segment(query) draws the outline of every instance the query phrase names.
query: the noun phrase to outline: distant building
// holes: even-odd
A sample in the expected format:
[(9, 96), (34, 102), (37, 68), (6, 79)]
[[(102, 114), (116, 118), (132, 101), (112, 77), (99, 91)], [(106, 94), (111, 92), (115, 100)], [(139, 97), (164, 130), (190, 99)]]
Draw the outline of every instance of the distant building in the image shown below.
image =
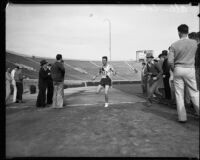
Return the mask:
[(146, 53), (150, 53), (154, 54), (154, 51), (152, 50), (139, 50), (137, 51), (136, 52), (136, 61), (139, 62), (145, 62), (146, 60)]

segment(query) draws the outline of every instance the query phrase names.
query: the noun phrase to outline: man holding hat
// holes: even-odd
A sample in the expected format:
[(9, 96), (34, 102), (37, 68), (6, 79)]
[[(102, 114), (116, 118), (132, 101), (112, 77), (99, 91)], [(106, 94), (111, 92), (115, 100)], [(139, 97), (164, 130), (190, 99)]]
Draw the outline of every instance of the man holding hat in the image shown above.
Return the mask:
[(48, 76), (47, 63), (49, 63), (45, 60), (41, 60), (43, 61), (40, 61), (40, 65), (41, 67), (39, 73), (39, 80), (38, 85), (39, 91), (36, 104), (36, 107), (45, 107), (46, 103), (46, 97), (47, 81)]
[(162, 70), (158, 63), (155, 63), (153, 60), (154, 57), (153, 57), (152, 53), (148, 53), (146, 54), (147, 64), (147, 70), (145, 74), (146, 77), (147, 75), (147, 94), (148, 92), (147, 101), (147, 105), (150, 106), (152, 105), (152, 98), (153, 94), (155, 91), (159, 81), (158, 81), (162, 75)]

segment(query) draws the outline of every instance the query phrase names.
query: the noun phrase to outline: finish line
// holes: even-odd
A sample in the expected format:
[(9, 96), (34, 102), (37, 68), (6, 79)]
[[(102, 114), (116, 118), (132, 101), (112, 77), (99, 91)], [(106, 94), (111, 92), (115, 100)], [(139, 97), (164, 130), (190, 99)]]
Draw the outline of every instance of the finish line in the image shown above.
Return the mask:
[[(102, 103), (95, 103), (81, 104), (68, 104), (63, 107), (64, 108), (68, 107), (69, 105), (69, 107), (84, 106), (93, 106), (104, 105), (103, 101)], [(110, 105), (125, 104), (132, 104), (145, 102), (147, 101), (137, 101), (133, 102), (112, 102), (108, 104)], [(12, 109), (16, 108), (20, 109), (25, 108), (33, 108), (35, 107), (37, 110), (37, 107), (35, 106), (9, 106), (10, 107), (6, 107), (6, 109)], [(48, 107), (40, 108), (43, 109), (51, 109), (52, 107), (50, 106)]]

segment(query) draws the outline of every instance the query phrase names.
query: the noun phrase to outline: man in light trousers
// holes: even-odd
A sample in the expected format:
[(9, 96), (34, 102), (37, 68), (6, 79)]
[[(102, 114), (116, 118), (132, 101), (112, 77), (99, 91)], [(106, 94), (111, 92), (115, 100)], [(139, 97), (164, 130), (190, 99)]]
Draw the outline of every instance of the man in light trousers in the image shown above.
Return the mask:
[(198, 115), (199, 115), (199, 92), (197, 89), (197, 83), (195, 79), (195, 69), (194, 65), (195, 61), (195, 55), (197, 48), (197, 41), (193, 40), (187, 38), (188, 32), (188, 26), (184, 24), (183, 24), (178, 27), (178, 34), (180, 38), (181, 39), (173, 43), (170, 47), (169, 53), (168, 56), (168, 62), (171, 68), (174, 73), (174, 80), (175, 94), (177, 107), (178, 117), (179, 122), (186, 122), (187, 118), (184, 101), (184, 86), (188, 89), (190, 98), (191, 98), (194, 107)]
[(54, 88), (53, 98), (53, 102), (52, 107), (55, 108), (63, 108), (64, 96), (64, 81), (65, 71), (64, 64), (62, 59), (62, 55), (61, 54), (57, 54), (56, 59), (57, 60), (52, 66), (51, 70), (51, 74), (53, 82)]
[(17, 102), (16, 101), (17, 91), (16, 82), (14, 78), (16, 70), (20, 69), (19, 68), (19, 66), (17, 66), (11, 71), (11, 75), (12, 81), (11, 83), (13, 87), (14, 92), (13, 90), (13, 103)]

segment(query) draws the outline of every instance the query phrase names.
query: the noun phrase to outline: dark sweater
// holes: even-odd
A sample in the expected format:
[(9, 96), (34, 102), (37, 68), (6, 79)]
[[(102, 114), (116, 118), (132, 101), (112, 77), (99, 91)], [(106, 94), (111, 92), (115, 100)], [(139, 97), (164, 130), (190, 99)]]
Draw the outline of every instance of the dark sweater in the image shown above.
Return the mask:
[(39, 87), (45, 87), (47, 85), (48, 71), (46, 70), (45, 72), (44, 68), (41, 67), (39, 73)]
[(47, 81), (48, 83), (52, 83), (53, 79), (52, 81), (51, 70), (49, 69), (47, 69), (48, 76), (47, 77)]
[(52, 66), (51, 71), (51, 75), (54, 82), (63, 82), (64, 81), (65, 71), (64, 65), (60, 62), (55, 62)]
[(170, 67), (168, 63), (168, 59), (165, 59), (162, 66), (163, 74), (164, 75), (165, 75), (169, 77), (170, 75)]
[(22, 83), (23, 81), (23, 76), (22, 71), (21, 73), (18, 69), (15, 73), (14, 78), (16, 82), (18, 82)]

